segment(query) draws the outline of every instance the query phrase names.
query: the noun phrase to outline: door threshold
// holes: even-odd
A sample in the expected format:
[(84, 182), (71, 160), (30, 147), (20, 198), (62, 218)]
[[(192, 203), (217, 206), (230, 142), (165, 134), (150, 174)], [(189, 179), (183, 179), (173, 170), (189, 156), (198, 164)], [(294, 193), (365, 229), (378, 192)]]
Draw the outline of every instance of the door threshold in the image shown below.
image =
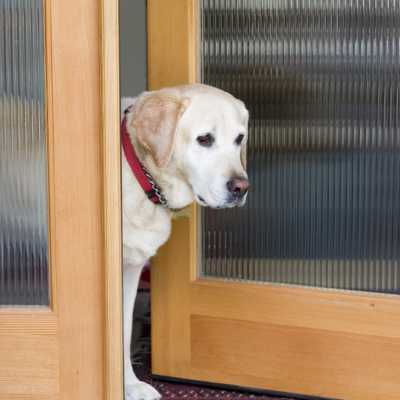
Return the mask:
[(324, 397), (315, 396), (293, 393), (263, 389), (248, 387), (225, 384), (219, 383), (214, 383), (203, 381), (194, 380), (182, 378), (177, 378), (166, 376), (154, 374), (150, 374), (151, 378), (161, 381), (174, 383), (175, 384), (183, 384), (196, 386), (200, 386), (206, 388), (212, 388), (233, 391), (250, 394), (265, 395), (277, 397), (290, 399), (309, 400), (339, 400), (339, 399)]

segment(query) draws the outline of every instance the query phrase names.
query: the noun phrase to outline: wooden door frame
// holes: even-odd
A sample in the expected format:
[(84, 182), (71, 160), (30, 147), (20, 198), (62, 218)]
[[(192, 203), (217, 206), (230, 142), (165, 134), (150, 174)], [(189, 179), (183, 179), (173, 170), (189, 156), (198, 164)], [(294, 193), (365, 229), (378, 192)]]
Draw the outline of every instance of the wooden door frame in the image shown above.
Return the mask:
[(103, 212), (104, 246), (105, 297), (106, 316), (105, 321), (105, 361), (106, 365), (105, 378), (106, 392), (105, 396), (106, 400), (122, 400), (124, 395), (123, 385), (122, 306), (122, 233), (121, 166), (120, 137), (120, 94), (119, 57), (119, 0), (101, 0), (101, 7), (102, 77), (102, 108), (103, 112), (102, 141), (103, 173)]
[[(102, 274), (103, 288), (103, 332), (99, 332), (103, 339), (103, 357), (105, 369), (103, 372), (105, 393), (104, 400), (123, 400), (122, 308), (122, 229), (121, 218), (122, 214), (121, 195), (120, 136), (119, 127), (120, 123), (119, 58), (119, 0), (102, 0), (92, 9), (98, 11), (97, 20), (92, 22), (98, 26), (98, 36), (96, 40), (99, 46), (96, 50), (99, 57), (97, 61), (99, 76), (93, 78), (99, 81), (99, 96), (98, 103), (102, 118), (99, 122), (100, 131), (98, 136), (100, 153), (100, 190), (98, 194), (101, 198), (101, 227), (103, 239), (103, 251), (101, 255), (102, 265), (98, 272)], [(48, 29), (53, 31), (57, 23), (62, 24), (61, 20), (57, 21), (51, 14), (51, 0), (45, 0), (46, 4)], [(49, 63), (55, 58), (50, 55)], [(62, 35), (67, 34), (64, 28)], [(89, 16), (95, 20), (95, 15)], [(52, 93), (51, 86), (48, 93)], [(50, 119), (53, 112), (49, 112)], [(91, 371), (85, 371), (88, 375)]]

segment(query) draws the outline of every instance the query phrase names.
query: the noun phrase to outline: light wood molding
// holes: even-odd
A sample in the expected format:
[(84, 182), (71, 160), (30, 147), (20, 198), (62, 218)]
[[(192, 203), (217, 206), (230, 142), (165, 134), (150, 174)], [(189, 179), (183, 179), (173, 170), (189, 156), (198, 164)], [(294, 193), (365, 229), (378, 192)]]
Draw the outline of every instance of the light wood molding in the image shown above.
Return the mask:
[(106, 400), (123, 400), (123, 362), (122, 339), (122, 271), (121, 182), (120, 136), (119, 131), (120, 122), (119, 65), (119, 2), (115, 0), (101, 0), (102, 63), (102, 92), (103, 124), (102, 131), (103, 183), (104, 201), (103, 208), (104, 244), (105, 292), (106, 321), (105, 319), (106, 396)]
[[(179, 371), (183, 374), (190, 357), (190, 325), (186, 317), (190, 310), (185, 308), (189, 305), (189, 292), (185, 283), (190, 277), (194, 278), (197, 261), (197, 233), (197, 206), (193, 204), (177, 219), (173, 219), (172, 237), (166, 246), (162, 247), (152, 262), (152, 309), (157, 311), (152, 314), (152, 355), (153, 365), (164, 365), (167, 371), (174, 371), (171, 362), (178, 364)], [(198, 25), (197, 21), (198, 9), (198, 0), (148, 0), (148, 72), (149, 90), (155, 90), (169, 86), (196, 83), (198, 68), (197, 45)], [(175, 262), (181, 274), (169, 274), (161, 271), (165, 265), (170, 265)], [(176, 317), (174, 325), (170, 325), (166, 318), (172, 314)], [(173, 337), (179, 337), (182, 345), (177, 347), (173, 345)], [(158, 295), (160, 290), (168, 290), (168, 295), (164, 297)], [(186, 263), (189, 258), (193, 262), (191, 267)], [(169, 327), (168, 333), (163, 329)], [(167, 297), (168, 303), (163, 302)], [(178, 287), (183, 289), (175, 291)]]
[(54, 197), (51, 202), (53, 208), (54, 238), (52, 251), (55, 264), (57, 285), (54, 295), (57, 301), (59, 357), (59, 386), (60, 400), (83, 399), (104, 399), (105, 388), (104, 377), (105, 360), (104, 349), (105, 288), (104, 263), (102, 153), (101, 132), (102, 128), (101, 73), (100, 3), (94, 0), (80, 0), (72, 7), (69, 1), (51, 2), (51, 33), (52, 71), (53, 104), (51, 109), (53, 125), (53, 164), (50, 169), (54, 186)]
[[(167, 245), (162, 247), (152, 262), (151, 276), (152, 332), (152, 371), (160, 375), (181, 377), (185, 375), (187, 367), (190, 363), (190, 322), (187, 317), (190, 313), (190, 291), (187, 283), (190, 279), (190, 271), (187, 262), (190, 257), (190, 238), (188, 234), (190, 227), (190, 221), (186, 218), (181, 218), (173, 222), (173, 234)], [(174, 264), (177, 269), (172, 270), (168, 267)], [(168, 272), (164, 269), (167, 265)], [(174, 322), (169, 321), (173, 317)]]
[(7, 335), (11, 336), (16, 335), (56, 335), (57, 331), (57, 315), (49, 310), (44, 308), (43, 310), (31, 310), (28, 308), (23, 308), (16, 312), (11, 309), (5, 310), (0, 310), (1, 323), (0, 324), (0, 335)]
[(53, 57), (52, 34), (52, 2), (49, 0), (44, 1), (45, 25), (45, 94), (45, 107), (46, 117), (45, 121), (48, 168), (47, 169), (48, 195), (48, 248), (49, 282), (50, 308), (57, 313), (57, 296), (54, 295), (57, 291), (57, 281), (56, 260), (54, 251), (56, 240), (54, 233), (55, 231), (55, 208), (53, 203), (55, 198), (55, 186), (53, 170), (55, 161), (54, 158), (54, 130), (53, 111), (54, 107), (53, 100)]
[(217, 318), (192, 314), (191, 319), (191, 371), (188, 376), (201, 376), (202, 380), (225, 383), (230, 382), (246, 387), (254, 388), (263, 388), (275, 391), (290, 393), (300, 393), (308, 395), (350, 400), (383, 399), (397, 400), (400, 392), (400, 383), (398, 379), (400, 343), (400, 339), (390, 339), (379, 336), (369, 336), (321, 330), (245, 321), (239, 319)]
[(307, 287), (280, 285), (268, 283), (225, 281), (221, 279), (207, 279), (197, 279), (191, 286), (191, 310), (194, 314), (205, 315), (216, 318), (227, 318), (234, 319), (236, 315), (240, 315), (241, 320), (310, 328), (355, 334), (373, 335), (400, 339), (400, 299), (398, 295), (388, 295), (373, 293), (344, 291)]
[(192, 83), (196, 83), (197, 73), (197, 49), (196, 45), (197, 41), (197, 16), (198, 2), (195, 0), (147, 0), (147, 7), (148, 33), (148, 82), (150, 90), (154, 90), (164, 87)]
[(53, 395), (49, 395), (43, 394), (37, 395), (33, 394), (28, 397), (25, 395), (12, 394), (7, 397), (7, 400), (58, 400), (58, 394)]
[[(198, 42), (199, 28), (198, 19), (199, 5), (197, 0), (147, 0), (148, 46), (148, 80), (149, 90), (155, 90), (165, 87), (186, 84), (192, 84), (198, 82)], [(176, 217), (188, 218), (190, 222), (190, 233), (191, 243), (190, 247), (191, 267), (191, 279), (195, 279), (197, 275), (197, 251), (198, 207), (195, 203), (176, 215)]]

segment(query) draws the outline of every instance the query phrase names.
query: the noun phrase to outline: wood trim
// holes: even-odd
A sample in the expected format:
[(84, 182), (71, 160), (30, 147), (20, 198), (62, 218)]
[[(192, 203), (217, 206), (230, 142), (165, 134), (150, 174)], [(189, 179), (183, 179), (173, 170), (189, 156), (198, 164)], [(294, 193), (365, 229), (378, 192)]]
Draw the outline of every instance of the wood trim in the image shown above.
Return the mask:
[(9, 309), (5, 310), (1, 310), (0, 315), (1, 319), (0, 330), (0, 335), (5, 334), (9, 335), (9, 336), (21, 334), (26, 335), (52, 335), (57, 333), (57, 315), (47, 309), (40, 309), (34, 308), (30, 310), (27, 308), (17, 310)]
[(50, 308), (57, 313), (57, 296), (53, 295), (57, 292), (56, 264), (55, 253), (53, 250), (55, 247), (55, 237), (53, 233), (55, 230), (55, 218), (54, 209), (55, 189), (54, 174), (51, 172), (54, 171), (54, 136), (53, 113), (54, 106), (53, 103), (53, 89), (52, 85), (53, 75), (53, 58), (51, 42), (52, 42), (52, 21), (51, 14), (52, 2), (49, 0), (44, 1), (45, 25), (45, 93), (46, 131), (48, 167), (47, 171), (48, 191), (48, 247), (49, 281), (49, 302)]
[[(177, 360), (182, 369), (181, 374), (189, 363), (190, 351), (190, 327), (187, 318), (189, 311), (189, 292), (186, 290), (173, 292), (175, 288), (188, 288), (186, 283), (190, 278), (195, 279), (197, 272), (197, 206), (193, 204), (177, 215), (182, 218), (173, 219), (172, 236), (167, 245), (162, 248), (152, 262), (152, 308), (160, 311), (152, 314), (152, 342), (153, 348), (152, 355), (153, 365), (165, 365), (165, 371), (172, 371), (171, 360)], [(198, 66), (197, 47), (198, 25), (198, 0), (147, 0), (148, 36), (148, 81), (150, 90), (156, 90), (164, 87), (195, 83), (197, 79)], [(161, 273), (163, 266), (175, 263), (182, 274), (176, 275)], [(173, 337), (180, 337), (182, 345), (178, 350), (172, 345)], [(162, 316), (176, 315), (175, 325), (170, 326), (167, 319)], [(171, 292), (162, 298), (153, 294), (167, 288)], [(185, 263), (188, 258), (192, 261), (190, 267)], [(165, 298), (169, 298), (168, 305), (161, 301)], [(174, 258), (176, 254), (180, 255), (179, 259)], [(173, 240), (179, 237), (185, 240)], [(179, 309), (179, 315), (175, 312)]]
[(106, 311), (105, 330), (105, 354), (106, 368), (105, 373), (106, 389), (105, 398), (109, 400), (123, 400), (123, 362), (122, 339), (122, 274), (121, 195), (121, 169), (119, 123), (120, 119), (119, 68), (119, 2), (115, 0), (101, 0), (102, 70), (102, 90), (103, 124), (102, 133), (103, 183), (104, 199), (103, 210), (104, 238), (105, 290)]
[(11, 394), (10, 396), (9, 394), (6, 400), (58, 400), (59, 398), (58, 394), (54, 395), (45, 395), (41, 394), (36, 396), (37, 395), (33, 395), (28, 397), (25, 395), (19, 395)]
[(233, 282), (210, 279), (200, 279), (191, 283), (191, 314), (205, 315), (215, 318), (229, 318), (233, 320), (240, 314), (240, 320), (311, 329), (360, 335), (368, 335), (400, 339), (400, 297), (396, 295), (388, 295), (369, 293), (348, 292), (335, 290), (321, 290), (321, 288), (292, 287), (267, 283)]
[[(190, 313), (190, 290), (189, 283), (190, 273), (187, 262), (190, 256), (190, 240), (188, 233), (191, 224), (187, 218), (180, 218), (173, 222), (173, 233), (168, 243), (161, 248), (152, 262), (151, 284), (152, 324), (152, 371), (159, 375), (183, 377), (187, 372), (187, 367), (190, 363), (190, 322), (188, 317)], [(174, 345), (178, 339), (179, 346)], [(169, 267), (173, 265), (173, 269)]]
[[(150, 90), (156, 90), (166, 86), (197, 83), (198, 79), (198, 44), (199, 26), (198, 22), (199, 4), (197, 0), (147, 0), (148, 40), (148, 82)], [(198, 216), (198, 208), (197, 204), (192, 204), (183, 211), (177, 213), (176, 217), (188, 218), (190, 222), (189, 233), (190, 237), (191, 279), (197, 279), (197, 268), (198, 248), (197, 244)], [(169, 19), (164, 19), (167, 14)]]
[(54, 94), (51, 109), (53, 131), (52, 162), (50, 170), (53, 198), (51, 202), (53, 245), (52, 251), (53, 269), (56, 273), (57, 289), (54, 294), (57, 307), (58, 323), (59, 390), (60, 400), (83, 399), (104, 399), (105, 387), (104, 377), (105, 363), (104, 345), (105, 341), (104, 323), (105, 319), (105, 289), (103, 215), (103, 183), (101, 134), (103, 117), (101, 99), (101, 42), (100, 3), (95, 0), (81, 0), (73, 8), (68, 1), (51, 2), (51, 37), (48, 46), (52, 53), (52, 65), (51, 88)]
[(150, 90), (155, 90), (167, 86), (173, 86), (191, 83), (195, 83), (197, 75), (197, 26), (197, 16), (198, 2), (195, 0), (148, 0), (147, 5), (148, 35), (148, 81)]
[(239, 319), (220, 318), (191, 314), (191, 366), (187, 373), (191, 378), (222, 383), (230, 382), (247, 387), (263, 388), (274, 391), (340, 399), (362, 400), (371, 399), (398, 399), (400, 384), (398, 379), (400, 342), (399, 338), (386, 338), (372, 335), (370, 336), (322, 330), (247, 321)]

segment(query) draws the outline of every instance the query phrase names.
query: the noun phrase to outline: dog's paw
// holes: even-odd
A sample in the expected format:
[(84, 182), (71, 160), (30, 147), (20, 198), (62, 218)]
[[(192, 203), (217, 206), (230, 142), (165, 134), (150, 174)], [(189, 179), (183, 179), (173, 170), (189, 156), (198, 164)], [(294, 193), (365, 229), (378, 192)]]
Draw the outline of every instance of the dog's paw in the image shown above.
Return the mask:
[(141, 381), (139, 381), (134, 384), (130, 384), (125, 386), (125, 400), (156, 400), (161, 399), (161, 396), (156, 389), (155, 389), (150, 385)]

